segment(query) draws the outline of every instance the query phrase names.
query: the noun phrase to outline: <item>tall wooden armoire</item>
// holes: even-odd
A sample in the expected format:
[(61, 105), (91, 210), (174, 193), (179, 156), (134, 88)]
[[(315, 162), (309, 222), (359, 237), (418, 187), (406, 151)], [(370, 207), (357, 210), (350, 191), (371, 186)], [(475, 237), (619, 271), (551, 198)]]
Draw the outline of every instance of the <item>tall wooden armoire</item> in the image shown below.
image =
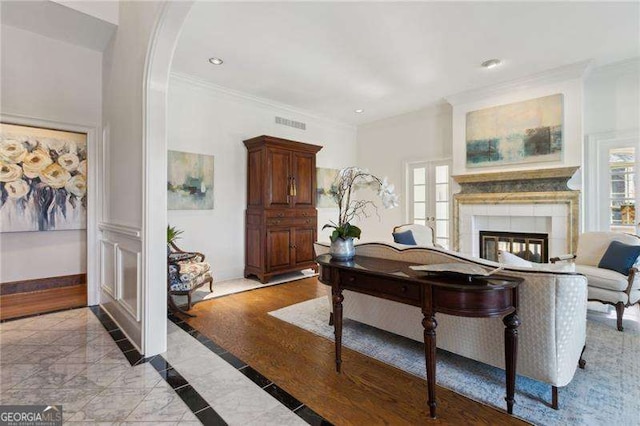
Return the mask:
[(323, 147), (269, 136), (260, 136), (244, 141), (248, 154), (247, 198), (245, 244), (245, 277), (255, 274), (264, 284), (274, 275), (310, 268), (317, 269), (314, 255), (313, 244), (317, 238), (316, 181), (316, 153)]

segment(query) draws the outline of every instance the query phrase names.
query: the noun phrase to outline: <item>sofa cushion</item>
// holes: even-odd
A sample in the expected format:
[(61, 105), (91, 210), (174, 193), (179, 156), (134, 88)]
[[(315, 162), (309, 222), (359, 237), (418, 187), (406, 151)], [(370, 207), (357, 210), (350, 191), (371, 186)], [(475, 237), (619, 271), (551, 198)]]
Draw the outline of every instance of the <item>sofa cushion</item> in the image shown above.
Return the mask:
[(583, 274), (587, 277), (589, 287), (595, 287), (615, 291), (625, 291), (628, 285), (628, 277), (616, 271), (585, 265), (576, 265), (576, 272)]
[(575, 272), (575, 264), (571, 262), (572, 263), (561, 262), (563, 263), (541, 263), (531, 262), (521, 258), (511, 253), (501, 250), (499, 253), (499, 262), (509, 266), (514, 266), (520, 268), (529, 268), (535, 271), (565, 272)]
[(392, 233), (394, 240), (394, 242), (401, 244), (408, 245), (417, 245), (416, 241), (411, 230), (406, 230), (408, 231), (400, 232), (396, 232)]
[(506, 251), (500, 250), (498, 255), (500, 263), (504, 263), (506, 265), (518, 266), (527, 267), (533, 267), (532, 262), (523, 259), (516, 255)]
[(640, 253), (640, 246), (636, 245), (631, 245), (625, 244), (619, 241), (612, 241), (599, 262), (598, 267), (613, 270), (625, 275), (629, 275), (629, 270), (636, 262)]

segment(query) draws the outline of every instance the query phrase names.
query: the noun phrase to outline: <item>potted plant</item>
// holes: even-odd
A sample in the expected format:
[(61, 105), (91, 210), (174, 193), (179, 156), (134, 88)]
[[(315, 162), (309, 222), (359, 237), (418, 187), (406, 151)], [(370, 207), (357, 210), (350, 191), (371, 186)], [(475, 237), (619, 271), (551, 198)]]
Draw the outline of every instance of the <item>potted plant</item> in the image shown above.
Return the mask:
[(181, 238), (180, 235), (185, 231), (179, 230), (174, 226), (169, 226), (168, 224), (167, 229), (167, 243), (170, 250), (171, 247), (175, 248), (175, 241), (176, 241)]
[(398, 206), (399, 198), (394, 192), (394, 185), (388, 183), (386, 178), (381, 179), (365, 170), (355, 167), (348, 167), (339, 171), (330, 191), (331, 196), (338, 206), (339, 214), (337, 223), (333, 222), (324, 225), (322, 229), (332, 228), (330, 253), (334, 259), (343, 261), (351, 259), (355, 255), (354, 238), (360, 238), (362, 229), (350, 223), (355, 219), (369, 216), (368, 209), (372, 208), (377, 212), (377, 206), (373, 201), (360, 199), (356, 199), (355, 192), (360, 189), (369, 188), (375, 190), (380, 198), (385, 208), (393, 208)]

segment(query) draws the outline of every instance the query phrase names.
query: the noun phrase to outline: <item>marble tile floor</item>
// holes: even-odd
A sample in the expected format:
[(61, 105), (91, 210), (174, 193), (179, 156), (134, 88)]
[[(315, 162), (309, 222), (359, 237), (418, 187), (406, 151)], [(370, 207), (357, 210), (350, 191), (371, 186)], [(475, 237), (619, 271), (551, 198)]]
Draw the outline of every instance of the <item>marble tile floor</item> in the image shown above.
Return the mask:
[[(202, 423), (193, 412), (198, 412), (205, 424), (288, 425), (305, 425), (305, 421), (251, 381), (247, 376), (171, 322), (168, 322), (168, 349), (166, 353), (133, 367), (120, 349), (131, 346), (127, 340), (115, 340), (88, 307), (0, 323), (0, 404), (34, 404), (63, 405), (64, 424), (103, 424), (108, 425), (129, 424), (194, 425)], [(211, 409), (211, 421), (201, 414)]]

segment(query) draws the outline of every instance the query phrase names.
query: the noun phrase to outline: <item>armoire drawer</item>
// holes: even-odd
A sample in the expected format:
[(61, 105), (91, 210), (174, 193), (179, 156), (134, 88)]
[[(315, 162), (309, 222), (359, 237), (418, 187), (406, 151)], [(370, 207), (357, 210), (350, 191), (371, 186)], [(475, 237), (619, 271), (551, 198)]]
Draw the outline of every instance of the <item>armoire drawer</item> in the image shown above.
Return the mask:
[(282, 210), (269, 210), (265, 211), (265, 215), (267, 219), (276, 218), (274, 219), (293, 218), (297, 218), (295, 217), (304, 218), (313, 218), (317, 216), (317, 210), (289, 209), (284, 209)]
[(284, 218), (273, 218), (267, 219), (266, 224), (268, 226), (300, 226), (309, 225), (309, 226), (317, 224), (315, 217), (286, 217)]

